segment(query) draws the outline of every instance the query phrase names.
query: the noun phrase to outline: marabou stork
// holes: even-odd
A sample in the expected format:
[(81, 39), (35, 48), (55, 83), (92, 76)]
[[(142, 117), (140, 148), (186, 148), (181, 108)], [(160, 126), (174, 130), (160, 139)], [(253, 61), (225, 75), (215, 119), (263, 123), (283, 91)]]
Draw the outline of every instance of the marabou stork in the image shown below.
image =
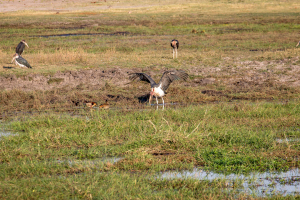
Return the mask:
[(15, 64), (21, 66), (19, 67), (23, 67), (32, 68), (30, 64), (22, 57), (17, 53), (13, 56), (12, 62), (12, 64), (14, 60), (15, 62)]
[(17, 46), (16, 49), (16, 53), (20, 55), (22, 54), (25, 48), (25, 45), (29, 48), (28, 44), (24, 41), (26, 40), (22, 40)]
[(99, 108), (104, 109), (109, 109), (109, 105), (106, 99), (106, 102), (100, 105)]
[(296, 46), (296, 47), (300, 44), (300, 40)]
[(173, 60), (174, 58), (174, 53), (176, 53), (176, 59), (177, 57), (177, 49), (179, 48), (179, 44), (178, 40), (174, 39), (171, 41), (171, 46), (173, 49)]
[(158, 101), (157, 97), (161, 97), (162, 98), (163, 106), (163, 110), (164, 108), (164, 101), (163, 96), (167, 93), (165, 92), (171, 83), (176, 80), (183, 79), (185, 82), (189, 76), (187, 73), (181, 70), (175, 71), (177, 70), (173, 70), (171, 71), (165, 71), (162, 76), (158, 84), (148, 75), (144, 73), (131, 73), (129, 79), (133, 81), (134, 80), (139, 77), (140, 81), (144, 81), (150, 83), (151, 87), (149, 102), (150, 103), (153, 96), (155, 96), (156, 98), (157, 106), (158, 108)]

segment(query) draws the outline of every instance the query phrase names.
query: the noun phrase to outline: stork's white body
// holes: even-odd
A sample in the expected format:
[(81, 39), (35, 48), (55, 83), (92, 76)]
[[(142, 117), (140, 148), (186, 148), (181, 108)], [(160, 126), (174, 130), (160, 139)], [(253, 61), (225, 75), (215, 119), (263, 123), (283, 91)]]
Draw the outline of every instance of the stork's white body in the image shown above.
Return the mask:
[(13, 58), (12, 60), (12, 64), (14, 62), (15, 64), (21, 66), (19, 67), (32, 68), (28, 62), (22, 57), (17, 54), (19, 53), (16, 53)]
[(18, 62), (17, 61), (15, 58), (15, 64), (21, 66), (19, 67), (23, 67), (28, 68), (26, 66)]
[(157, 97), (161, 97), (163, 102), (163, 109), (164, 107), (164, 101), (163, 97), (165, 94), (165, 93), (161, 87), (163, 85), (161, 84), (157, 87), (151, 88), (152, 96), (153, 94), (156, 98), (157, 105), (158, 107), (158, 101)]
[(151, 88), (151, 91), (153, 91), (153, 94), (157, 97), (162, 97), (166, 94), (165, 93), (161, 88), (161, 84), (160, 83), (159, 87)]
[(17, 57), (15, 58), (13, 58), (12, 63), (13, 63), (14, 61), (15, 65), (19, 65), (21, 67), (26, 67), (26, 66), (18, 62), (16, 58), (19, 58)]

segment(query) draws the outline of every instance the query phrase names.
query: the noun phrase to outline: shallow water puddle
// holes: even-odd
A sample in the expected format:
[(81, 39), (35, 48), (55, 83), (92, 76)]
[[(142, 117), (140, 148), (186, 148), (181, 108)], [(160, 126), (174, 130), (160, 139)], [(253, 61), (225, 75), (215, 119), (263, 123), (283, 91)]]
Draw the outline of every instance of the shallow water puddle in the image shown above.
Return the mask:
[(1, 138), (2, 137), (15, 136), (19, 135), (8, 131), (2, 130), (0, 130), (0, 140)]
[(90, 167), (95, 168), (95, 167), (110, 163), (110, 164), (114, 164), (123, 159), (123, 157), (106, 157), (102, 158), (94, 159), (76, 160), (59, 160), (56, 162), (61, 163), (65, 163), (69, 165), (71, 167), (77, 166)]
[(276, 142), (281, 143), (287, 143), (300, 142), (300, 138), (286, 138), (284, 139), (276, 139)]
[(292, 169), (286, 172), (278, 172), (250, 173), (249, 175), (239, 174), (234, 174), (226, 175), (209, 171), (205, 171), (195, 168), (191, 171), (186, 170), (177, 172), (173, 171), (162, 172), (157, 176), (162, 179), (188, 179), (207, 180), (211, 181), (215, 180), (222, 179), (228, 180), (229, 184), (227, 185), (232, 186), (234, 182), (238, 181), (242, 181), (242, 188), (237, 191), (240, 193), (245, 193), (251, 195), (263, 197), (268, 196), (275, 194), (280, 194), (284, 196), (291, 195), (300, 194), (300, 169), (298, 168)]

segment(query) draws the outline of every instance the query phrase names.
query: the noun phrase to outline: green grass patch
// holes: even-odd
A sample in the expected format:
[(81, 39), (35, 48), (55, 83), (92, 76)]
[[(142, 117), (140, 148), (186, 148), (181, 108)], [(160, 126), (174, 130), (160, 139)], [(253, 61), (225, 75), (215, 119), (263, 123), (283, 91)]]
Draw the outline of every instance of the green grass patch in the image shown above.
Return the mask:
[[(120, 111), (98, 111), (82, 113), (82, 116), (71, 116), (67, 114), (43, 114), (12, 121), (5, 127), (19, 134), (17, 136), (1, 137), (0, 160), (2, 194), (11, 194), (13, 187), (28, 184), (26, 188), (18, 190), (16, 194), (23, 195), (28, 198), (36, 192), (41, 195), (46, 188), (51, 187), (53, 191), (61, 184), (70, 183), (61, 189), (58, 195), (66, 195), (63, 191), (79, 187), (75, 184), (71, 184), (73, 180), (83, 183), (78, 191), (84, 190), (86, 184), (86, 178), (99, 177), (98, 181), (91, 185), (88, 192), (78, 193), (72, 190), (66, 194), (72, 196), (83, 197), (89, 194), (96, 196), (100, 194), (95, 189), (101, 181), (111, 177), (113, 187), (124, 187), (114, 182), (123, 177), (129, 181), (136, 180), (138, 176), (128, 174), (128, 171), (153, 173), (173, 169), (191, 169), (196, 166), (208, 170), (217, 172), (234, 173), (257, 171), (276, 171), (286, 170), (292, 167), (299, 167), (300, 162), (296, 159), (300, 149), (299, 142), (278, 142), (278, 138), (300, 138), (299, 114), (300, 108), (297, 103), (278, 104), (274, 103), (251, 103), (229, 104), (222, 103), (214, 105), (192, 106), (178, 109), (154, 110), (146, 110), (142, 112)], [(146, 183), (145, 175), (141, 175), (136, 184), (140, 187), (144, 187), (142, 196), (153, 190), (161, 191), (153, 196), (160, 195), (179, 195), (171, 192), (181, 184), (188, 184), (190, 180), (174, 181), (162, 181), (156, 180)], [(110, 162), (99, 162), (98, 159), (111, 156), (124, 157), (121, 161), (114, 164)], [(193, 191), (198, 198), (205, 194), (193, 188), (179, 189), (185, 196)], [(216, 195), (220, 191), (216, 188), (208, 191), (208, 194)], [(135, 189), (124, 183), (128, 188), (128, 192), (134, 193)], [(161, 190), (165, 184), (172, 189)], [(109, 192), (103, 192), (106, 196), (114, 195)], [(208, 184), (215, 187), (214, 182)]]
[(48, 84), (59, 83), (65, 80), (62, 78), (50, 78), (47, 82)]

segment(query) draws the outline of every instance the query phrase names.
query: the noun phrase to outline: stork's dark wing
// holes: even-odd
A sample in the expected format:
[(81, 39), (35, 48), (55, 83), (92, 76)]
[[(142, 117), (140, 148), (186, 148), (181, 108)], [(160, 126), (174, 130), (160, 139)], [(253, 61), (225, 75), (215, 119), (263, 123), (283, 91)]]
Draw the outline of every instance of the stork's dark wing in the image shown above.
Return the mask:
[(133, 81), (134, 80), (137, 78), (141, 79), (140, 80), (140, 81), (144, 81), (150, 83), (151, 85), (151, 86), (156, 84), (154, 80), (148, 75), (144, 73), (130, 73), (132, 74), (128, 74), (130, 75), (129, 79)]
[(17, 52), (20, 56), (23, 52), (25, 47), (25, 44), (22, 42), (21, 42), (17, 45), (16, 50), (16, 54)]
[(176, 39), (177, 43), (176, 44), (178, 50), (179, 46), (179, 41), (177, 40)]
[(187, 73), (181, 70), (175, 71), (175, 70), (173, 71), (167, 71), (163, 73), (165, 74), (163, 74), (161, 79), (159, 83), (159, 85), (162, 84), (161, 87), (164, 91), (167, 90), (167, 89), (172, 82), (176, 80), (183, 79), (185, 81), (186, 81), (188, 77), (189, 77)]
[(19, 63), (24, 65), (28, 68), (32, 68), (31, 65), (22, 57), (20, 56), (17, 58), (16, 59), (18, 62)]

